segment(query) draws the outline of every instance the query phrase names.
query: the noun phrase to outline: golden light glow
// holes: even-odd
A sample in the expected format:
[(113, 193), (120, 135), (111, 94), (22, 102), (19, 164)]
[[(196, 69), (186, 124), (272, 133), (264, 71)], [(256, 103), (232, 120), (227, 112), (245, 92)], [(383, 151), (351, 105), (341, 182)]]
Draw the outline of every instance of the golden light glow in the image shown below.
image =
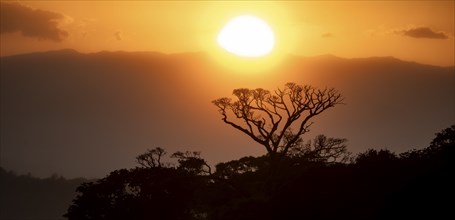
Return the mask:
[(275, 40), (274, 34), (270, 26), (264, 21), (255, 16), (243, 15), (235, 18), (228, 22), (223, 28), (219, 34), (217, 40), (220, 46), (229, 52), (242, 57), (261, 57), (271, 52), (274, 46)]
[[(268, 5), (261, 7), (255, 6), (250, 8), (246, 7), (234, 7), (238, 5), (233, 5), (234, 8), (225, 7), (225, 12), (213, 16), (211, 21), (213, 26), (218, 26), (215, 30), (201, 39), (201, 43), (211, 55), (212, 58), (220, 65), (237, 73), (242, 77), (249, 76), (254, 76), (258, 74), (262, 76), (278, 65), (288, 55), (295, 44), (294, 38), (296, 35), (294, 30), (289, 28), (290, 19), (283, 8), (276, 6)], [(236, 18), (241, 17), (247, 15), (263, 20), (269, 31), (269, 42), (273, 41), (273, 45), (269, 47), (270, 51), (260, 56), (243, 56), (230, 52), (225, 48), (220, 46), (219, 38), (223, 29), (228, 24)], [(243, 8), (243, 10), (238, 10), (238, 8)], [(264, 42), (260, 44), (266, 44)], [(262, 38), (258, 36), (257, 38)]]
[[(58, 24), (58, 28), (68, 34), (60, 41), (42, 40), (17, 31), (1, 33), (0, 56), (39, 51), (72, 48), (81, 52), (116, 51), (156, 51), (166, 53), (206, 52), (220, 64), (243, 72), (264, 69), (270, 70), (270, 66), (279, 63), (285, 55), (290, 54), (305, 56), (314, 56), (329, 54), (346, 58), (378, 56), (392, 56), (400, 59), (435, 65), (454, 65), (455, 56), (454, 49), (454, 1), (412, 1), (411, 5), (408, 1), (337, 1), (333, 2), (323, 1), (89, 1), (49, 1), (21, 0), (19, 3), (38, 11), (42, 10), (61, 15), (65, 18), (42, 23), (50, 25)], [(267, 22), (274, 34), (274, 46), (271, 52), (261, 57), (239, 57), (220, 47), (217, 41), (220, 31), (231, 19), (243, 15), (253, 15)], [(419, 38), (403, 35), (402, 31), (413, 27), (428, 27), (435, 33), (442, 33), (444, 38)], [(49, 25), (42, 28), (34, 27), (35, 32), (40, 33), (52, 31)], [(25, 20), (19, 20), (15, 24), (21, 24)], [(37, 13), (43, 16), (47, 13)]]

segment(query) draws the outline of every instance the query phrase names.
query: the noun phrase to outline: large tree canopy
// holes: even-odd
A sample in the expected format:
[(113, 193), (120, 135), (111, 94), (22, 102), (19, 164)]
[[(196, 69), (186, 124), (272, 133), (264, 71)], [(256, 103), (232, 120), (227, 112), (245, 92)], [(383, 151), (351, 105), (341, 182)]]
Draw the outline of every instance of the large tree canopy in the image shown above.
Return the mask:
[(252, 90), (244, 88), (234, 90), (233, 93), (235, 100), (225, 97), (214, 100), (213, 102), (218, 108), (224, 122), (241, 131), (246, 134), (258, 143), (265, 147), (270, 157), (274, 158), (278, 155), (285, 155), (293, 148), (299, 145), (302, 141), (301, 136), (308, 131), (312, 123), (311, 119), (328, 109), (342, 103), (343, 99), (342, 95), (336, 90), (332, 88), (318, 89), (308, 85), (298, 85), (294, 83), (286, 83), (283, 89), (278, 89), (272, 92), (261, 88)]

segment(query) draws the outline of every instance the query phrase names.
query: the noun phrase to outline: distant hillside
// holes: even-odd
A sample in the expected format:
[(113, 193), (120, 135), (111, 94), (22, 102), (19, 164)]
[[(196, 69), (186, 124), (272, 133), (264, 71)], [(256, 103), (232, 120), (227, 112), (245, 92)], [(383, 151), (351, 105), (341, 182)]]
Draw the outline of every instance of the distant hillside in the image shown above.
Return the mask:
[(48, 178), (38, 178), (27, 175), (19, 175), (6, 171), (0, 167), (0, 219), (11, 220), (18, 220), (41, 219), (49, 220), (64, 219), (62, 215), (65, 214), (69, 206), (76, 195), (76, 189), (80, 184), (89, 180), (81, 178), (73, 179), (67, 179), (55, 175)]
[(345, 97), (346, 104), (332, 109), (316, 118), (311, 133), (303, 137), (309, 139), (319, 133), (349, 139), (349, 148), (355, 152), (363, 151), (367, 148), (386, 147), (396, 152), (427, 146), (431, 139), (433, 132), (449, 126), (455, 122), (455, 67), (439, 67), (404, 61), (389, 57), (347, 59), (331, 56), (307, 57), (289, 56), (280, 65), (261, 74), (234, 73), (213, 62), (210, 56), (204, 53), (164, 54), (152, 52), (104, 52), (84, 54), (71, 50), (63, 50), (4, 57), (0, 57), (1, 91), (1, 126), (2, 166), (24, 173), (29, 171), (40, 176), (46, 176), (55, 172), (71, 176), (101, 177), (114, 169), (134, 166), (134, 157), (149, 148), (161, 146), (171, 152), (178, 150), (201, 150), (203, 156), (213, 163), (235, 159), (242, 156), (263, 154), (264, 150), (243, 135), (223, 123), (211, 101), (219, 97), (230, 96), (232, 89), (243, 87), (274, 89), (290, 81), (322, 87), (336, 87)]

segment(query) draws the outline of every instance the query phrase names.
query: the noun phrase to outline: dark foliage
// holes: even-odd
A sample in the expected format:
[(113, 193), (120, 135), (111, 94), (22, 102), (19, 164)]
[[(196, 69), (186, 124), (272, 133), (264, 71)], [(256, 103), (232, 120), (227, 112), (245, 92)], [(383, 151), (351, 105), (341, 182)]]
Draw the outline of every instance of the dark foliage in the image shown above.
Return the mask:
[(113, 172), (106, 177), (96, 182), (86, 183), (82, 184), (77, 190), (80, 194), (75, 200), (73, 205), (69, 209), (66, 215), (69, 219), (159, 219), (192, 219), (195, 192), (203, 183), (202, 179), (197, 179), (188, 173), (181, 170), (170, 168), (136, 168), (129, 170), (118, 170)]
[[(344, 146), (345, 140), (320, 136), (283, 158), (278, 169), (271, 169), (270, 157), (266, 155), (259, 157), (246, 157), (216, 165), (216, 171), (212, 173), (204, 159), (196, 152), (178, 152), (172, 156), (178, 159), (179, 166), (157, 167), (146, 166), (129, 170), (119, 170), (96, 182), (82, 184), (78, 189), (79, 196), (75, 199), (66, 216), (70, 219), (197, 219), (226, 220), (259, 219), (264, 220), (281, 219), (450, 219), (454, 217), (452, 210), (454, 194), (453, 166), (455, 125), (438, 133), (427, 149), (413, 150), (398, 155), (388, 150), (369, 150), (358, 155), (349, 162), (340, 159), (348, 156), (345, 151), (333, 146)], [(332, 151), (321, 151), (321, 146), (331, 146)]]

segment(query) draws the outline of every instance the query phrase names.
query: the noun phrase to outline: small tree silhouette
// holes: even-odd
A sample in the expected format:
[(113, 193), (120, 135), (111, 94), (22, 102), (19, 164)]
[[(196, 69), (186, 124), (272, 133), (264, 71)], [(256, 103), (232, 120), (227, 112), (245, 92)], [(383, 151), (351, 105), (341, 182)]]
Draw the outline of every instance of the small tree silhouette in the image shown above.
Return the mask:
[(351, 159), (350, 154), (347, 149), (347, 139), (341, 138), (329, 138), (322, 134), (318, 135), (312, 140), (307, 141), (306, 143), (294, 148), (289, 151), (290, 157), (295, 158), (303, 159), (307, 161), (319, 162), (330, 163), (346, 162)]
[(137, 156), (136, 158), (136, 162), (142, 166), (148, 168), (158, 167), (162, 167), (163, 165), (161, 161), (161, 158), (168, 153), (162, 148), (158, 147), (153, 149), (148, 149), (147, 152)]
[(179, 164), (178, 169), (181, 169), (186, 171), (194, 175), (211, 175), (212, 173), (210, 165), (201, 157), (201, 153), (196, 151), (191, 152), (191, 151), (182, 152), (178, 151), (171, 155), (172, 158), (177, 158)]
[(279, 160), (282, 156), (286, 156), (290, 149), (300, 145), (302, 141), (301, 135), (309, 131), (309, 128), (312, 124), (311, 119), (328, 109), (342, 103), (343, 99), (342, 95), (334, 89), (319, 89), (306, 85), (302, 86), (294, 83), (287, 83), (283, 89), (278, 89), (272, 92), (261, 88), (252, 90), (244, 88), (236, 89), (232, 93), (236, 97), (235, 101), (226, 97), (214, 100), (212, 103), (217, 106), (224, 122), (246, 134), (258, 143), (265, 147), (272, 162), (273, 163)]

